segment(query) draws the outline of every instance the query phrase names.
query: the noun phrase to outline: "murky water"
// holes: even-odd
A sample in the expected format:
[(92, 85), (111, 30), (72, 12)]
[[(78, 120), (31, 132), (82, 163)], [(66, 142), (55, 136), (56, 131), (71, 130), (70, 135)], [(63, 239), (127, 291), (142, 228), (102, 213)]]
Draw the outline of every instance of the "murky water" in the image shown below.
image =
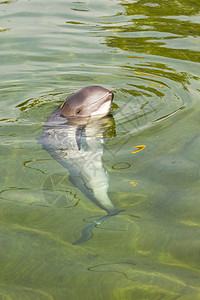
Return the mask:
[[(200, 273), (199, 268), (200, 252), (199, 229), (200, 204), (199, 200), (200, 182), (199, 166), (200, 152), (199, 118), (200, 38), (200, 2), (191, 0), (149, 1), (140, 0), (130, 1), (41, 1), (0, 1), (0, 83), (1, 106), (0, 113), (1, 160), (1, 190), (0, 194), (1, 210), (1, 284), (0, 299), (188, 299), (200, 299)], [(72, 244), (80, 238), (82, 230), (96, 219), (104, 216), (105, 212), (94, 204), (69, 182), (67, 170), (56, 162), (37, 142), (36, 138), (42, 134), (42, 126), (47, 117), (71, 93), (90, 84), (104, 86), (112, 90), (115, 95), (110, 122), (105, 139), (103, 162), (110, 176), (109, 195), (114, 205), (123, 212), (94, 226), (92, 239), (78, 245)]]

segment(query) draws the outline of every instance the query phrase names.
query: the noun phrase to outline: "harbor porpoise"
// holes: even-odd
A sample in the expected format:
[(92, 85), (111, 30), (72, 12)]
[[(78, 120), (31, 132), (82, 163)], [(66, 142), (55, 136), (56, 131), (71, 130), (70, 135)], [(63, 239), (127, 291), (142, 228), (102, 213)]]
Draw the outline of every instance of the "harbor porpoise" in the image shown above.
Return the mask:
[(68, 170), (70, 182), (76, 187), (99, 207), (107, 212), (105, 216), (95, 220), (93, 224), (86, 227), (82, 232), (81, 238), (73, 244), (78, 244), (90, 239), (92, 235), (92, 229), (98, 224), (100, 224), (109, 217), (118, 214), (120, 211), (115, 208), (108, 195), (109, 179), (107, 171), (103, 166), (102, 159), (104, 148), (104, 137), (105, 129), (101, 121), (109, 113), (112, 101), (114, 96), (112, 92), (105, 88), (100, 86), (88, 86), (71, 95), (49, 116), (45, 122), (42, 135), (38, 139), (39, 142), (48, 153), (59, 163)]

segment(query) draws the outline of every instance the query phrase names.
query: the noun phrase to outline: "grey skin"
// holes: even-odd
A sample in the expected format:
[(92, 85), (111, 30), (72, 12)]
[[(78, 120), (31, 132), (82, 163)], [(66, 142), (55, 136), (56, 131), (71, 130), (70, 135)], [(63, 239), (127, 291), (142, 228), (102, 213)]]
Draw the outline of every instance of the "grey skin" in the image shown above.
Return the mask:
[(100, 224), (109, 217), (120, 213), (114, 206), (107, 193), (109, 185), (109, 177), (106, 170), (103, 165), (102, 160), (104, 145), (104, 136), (105, 128), (102, 124), (102, 118), (108, 115), (111, 105), (114, 96), (112, 92), (100, 86), (88, 86), (69, 96), (60, 107), (53, 112), (47, 119), (45, 123), (43, 133), (38, 140), (53, 158), (68, 170), (71, 183), (76, 187), (99, 207), (107, 212), (106, 216), (96, 219), (92, 224), (83, 229), (81, 238), (73, 244), (78, 244), (90, 239), (92, 236), (92, 229), (99, 224)]

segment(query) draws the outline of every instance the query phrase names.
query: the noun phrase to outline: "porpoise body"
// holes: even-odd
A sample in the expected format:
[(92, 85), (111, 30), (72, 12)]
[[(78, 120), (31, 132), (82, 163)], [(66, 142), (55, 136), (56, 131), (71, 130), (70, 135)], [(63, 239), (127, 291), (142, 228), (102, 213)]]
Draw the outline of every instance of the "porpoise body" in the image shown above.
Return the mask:
[(107, 89), (100, 86), (88, 86), (69, 96), (59, 108), (54, 111), (47, 119), (44, 125), (43, 133), (38, 140), (53, 158), (69, 171), (69, 179), (75, 187), (76, 187), (98, 206), (107, 212), (106, 216), (97, 219), (94, 223), (83, 230), (82, 236), (75, 244), (83, 242), (91, 238), (92, 234), (92, 228), (101, 223), (110, 216), (120, 213), (114, 206), (108, 195), (109, 179), (107, 171), (103, 166), (102, 159), (104, 148), (104, 136), (105, 128), (100, 120), (109, 114), (111, 104), (114, 96), (112, 92)]

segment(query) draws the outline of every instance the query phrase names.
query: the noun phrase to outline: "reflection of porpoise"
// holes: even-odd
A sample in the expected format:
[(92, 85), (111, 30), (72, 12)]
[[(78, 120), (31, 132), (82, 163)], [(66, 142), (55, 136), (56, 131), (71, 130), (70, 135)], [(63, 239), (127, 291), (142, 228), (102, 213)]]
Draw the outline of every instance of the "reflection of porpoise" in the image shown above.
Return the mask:
[(97, 219), (94, 223), (83, 230), (82, 236), (75, 244), (83, 242), (91, 238), (92, 234), (92, 228), (101, 223), (110, 216), (115, 215), (119, 213), (109, 198), (107, 192), (109, 185), (109, 177), (103, 165), (102, 160), (104, 144), (103, 140), (105, 129), (100, 120), (108, 114), (109, 112), (113, 97), (113, 93), (106, 89), (100, 86), (88, 86), (73, 94), (66, 99), (63, 104), (50, 115), (45, 123), (43, 133), (37, 140), (42, 144), (44, 149), (48, 151), (51, 156), (69, 171), (69, 178), (71, 182), (98, 206), (107, 212), (106, 216)]

